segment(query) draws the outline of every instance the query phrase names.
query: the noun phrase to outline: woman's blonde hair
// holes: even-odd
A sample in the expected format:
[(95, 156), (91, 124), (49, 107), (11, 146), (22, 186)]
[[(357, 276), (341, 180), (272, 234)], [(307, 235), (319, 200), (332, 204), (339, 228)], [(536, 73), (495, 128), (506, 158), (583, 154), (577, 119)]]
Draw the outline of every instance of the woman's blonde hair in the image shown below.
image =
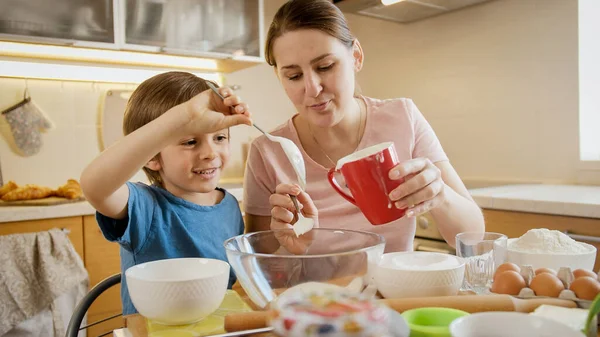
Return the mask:
[[(173, 107), (185, 102), (202, 92), (209, 89), (205, 80), (187, 72), (178, 72), (174, 71), (156, 75), (144, 81), (135, 89), (127, 103), (124, 116), (123, 125), (123, 133), (127, 135), (157, 118)], [(144, 167), (143, 169), (151, 184), (163, 186), (159, 172)]]

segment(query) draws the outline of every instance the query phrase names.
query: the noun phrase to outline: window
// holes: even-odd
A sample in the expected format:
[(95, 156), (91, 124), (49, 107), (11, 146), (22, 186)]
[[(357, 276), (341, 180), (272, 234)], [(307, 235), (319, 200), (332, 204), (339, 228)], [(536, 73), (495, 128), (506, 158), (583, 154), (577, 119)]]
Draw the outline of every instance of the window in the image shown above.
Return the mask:
[(600, 164), (600, 42), (600, 22), (598, 19), (600, 16), (600, 1), (596, 0), (579, 0), (579, 21), (579, 119), (580, 141), (580, 161), (590, 164), (594, 162)]

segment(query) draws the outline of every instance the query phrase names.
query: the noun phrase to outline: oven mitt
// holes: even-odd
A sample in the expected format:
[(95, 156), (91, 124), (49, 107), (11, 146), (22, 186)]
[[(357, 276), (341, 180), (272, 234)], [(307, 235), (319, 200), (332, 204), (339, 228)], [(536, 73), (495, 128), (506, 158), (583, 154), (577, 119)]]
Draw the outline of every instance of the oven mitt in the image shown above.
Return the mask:
[(24, 98), (24, 100), (2, 112), (10, 126), (13, 137), (18, 148), (24, 156), (32, 156), (40, 151), (42, 144), (41, 132), (49, 129), (53, 127), (51, 121), (45, 117), (41, 110), (33, 103), (30, 97)]

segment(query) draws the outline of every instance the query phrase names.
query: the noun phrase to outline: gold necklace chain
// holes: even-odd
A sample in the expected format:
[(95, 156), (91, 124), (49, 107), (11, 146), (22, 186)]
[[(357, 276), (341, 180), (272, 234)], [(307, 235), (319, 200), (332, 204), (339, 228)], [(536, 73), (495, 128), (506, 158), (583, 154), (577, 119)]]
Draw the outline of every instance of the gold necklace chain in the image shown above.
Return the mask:
[[(331, 159), (331, 158), (325, 151), (317, 140), (314, 134), (310, 125), (310, 122), (306, 121), (313, 140), (321, 152), (329, 161), (333, 166), (334, 168), (337, 164), (337, 163)], [(363, 116), (363, 112), (362, 105), (357, 101), (359, 105), (359, 121), (357, 129), (357, 140), (356, 147), (353, 152), (357, 150), (360, 143), (360, 133), (362, 122)]]

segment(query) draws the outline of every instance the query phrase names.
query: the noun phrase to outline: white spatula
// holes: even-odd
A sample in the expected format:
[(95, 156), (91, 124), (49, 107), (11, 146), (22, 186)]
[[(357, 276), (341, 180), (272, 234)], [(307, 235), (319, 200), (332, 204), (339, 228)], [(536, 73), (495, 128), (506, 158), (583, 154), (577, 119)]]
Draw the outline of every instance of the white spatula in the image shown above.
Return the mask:
[[(306, 171), (304, 161), (300, 151), (294, 142), (287, 138), (271, 135), (253, 123), (254, 127), (261, 132), (271, 141), (279, 143), (291, 164), (296, 174), (301, 187), (304, 190), (306, 186)], [(304, 217), (301, 212), (295, 196), (291, 196), (292, 200), (293, 201), (298, 215), (298, 219), (293, 228), (295, 235), (299, 236), (311, 230), (314, 226), (314, 219)], [(223, 100), (224, 98), (213, 83), (206, 81), (207, 86), (219, 97)]]

